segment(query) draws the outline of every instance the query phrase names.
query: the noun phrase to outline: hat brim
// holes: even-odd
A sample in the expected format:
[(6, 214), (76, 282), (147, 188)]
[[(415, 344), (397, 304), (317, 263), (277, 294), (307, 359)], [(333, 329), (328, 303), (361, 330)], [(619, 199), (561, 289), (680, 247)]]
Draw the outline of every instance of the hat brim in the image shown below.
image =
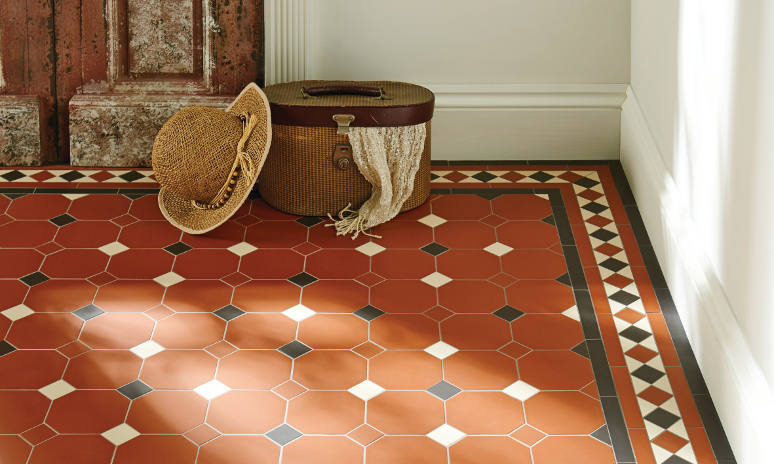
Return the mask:
[(256, 84), (252, 83), (245, 87), (226, 111), (232, 112), (236, 114), (246, 113), (257, 114), (260, 120), (245, 144), (245, 150), (251, 158), (256, 169), (254, 179), (248, 179), (244, 176), (239, 176), (232, 194), (222, 207), (215, 209), (201, 209), (192, 205), (190, 200), (181, 198), (169, 190), (162, 187), (158, 195), (158, 201), (161, 212), (168, 221), (183, 231), (190, 234), (203, 234), (216, 228), (228, 220), (242, 205), (246, 200), (254, 187), (265, 160), (271, 144), (272, 132), (271, 119), (268, 98)]

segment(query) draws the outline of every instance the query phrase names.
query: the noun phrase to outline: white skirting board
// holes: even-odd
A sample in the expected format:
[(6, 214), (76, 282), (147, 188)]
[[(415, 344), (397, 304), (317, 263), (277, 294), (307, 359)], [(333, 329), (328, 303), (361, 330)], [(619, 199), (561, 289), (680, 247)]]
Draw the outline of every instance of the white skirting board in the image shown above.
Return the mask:
[(702, 242), (693, 238), (702, 233), (687, 215), (675, 187), (675, 181), (665, 165), (634, 93), (629, 89), (622, 109), (621, 132), (621, 161), (631, 186), (648, 233), (672, 294), (680, 317), (737, 460), (741, 464), (771, 462), (770, 440), (771, 436), (771, 421), (774, 416), (774, 398), (763, 374), (752, 354), (727, 298), (705, 252), (691, 245)]

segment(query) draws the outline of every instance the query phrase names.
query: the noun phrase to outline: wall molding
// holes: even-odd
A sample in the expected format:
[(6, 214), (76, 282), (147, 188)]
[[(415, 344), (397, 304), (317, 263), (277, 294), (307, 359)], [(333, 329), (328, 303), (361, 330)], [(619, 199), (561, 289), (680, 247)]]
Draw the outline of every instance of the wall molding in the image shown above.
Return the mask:
[(634, 92), (629, 87), (622, 111), (621, 161), (630, 183), (647, 230), (675, 301), (676, 307), (738, 462), (743, 463), (767, 462), (770, 458), (769, 441), (771, 419), (774, 415), (774, 396), (760, 367), (755, 360), (741, 328), (737, 322), (731, 305), (705, 251), (691, 244), (702, 243), (696, 238), (702, 231), (692, 222), (685, 206), (680, 204), (675, 181), (665, 164)]
[(265, 79), (266, 85), (284, 82), (306, 79), (308, 64), (307, 50), (310, 24), (309, 13), (314, 1), (300, 0), (266, 0), (264, 13), (265, 29)]
[(422, 84), (436, 94), (436, 108), (443, 109), (543, 109), (608, 109), (619, 110), (626, 97), (627, 84), (506, 84)]

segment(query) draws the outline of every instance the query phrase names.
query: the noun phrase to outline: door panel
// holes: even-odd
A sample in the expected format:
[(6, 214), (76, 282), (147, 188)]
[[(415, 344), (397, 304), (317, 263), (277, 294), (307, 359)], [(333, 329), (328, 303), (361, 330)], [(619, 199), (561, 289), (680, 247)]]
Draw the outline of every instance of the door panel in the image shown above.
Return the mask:
[[(223, 106), (249, 82), (263, 83), (263, 0), (15, 0), (0, 2), (0, 95), (14, 96), (0, 99), (0, 164), (37, 164), (56, 161), (82, 165), (124, 166), (149, 164), (153, 137), (167, 117), (184, 106), (195, 104)], [(18, 121), (20, 101), (29, 113), (31, 96), (38, 99), (39, 139), (40, 148), (34, 156), (8, 140), (29, 140), (30, 124), (14, 124), (11, 112)]]

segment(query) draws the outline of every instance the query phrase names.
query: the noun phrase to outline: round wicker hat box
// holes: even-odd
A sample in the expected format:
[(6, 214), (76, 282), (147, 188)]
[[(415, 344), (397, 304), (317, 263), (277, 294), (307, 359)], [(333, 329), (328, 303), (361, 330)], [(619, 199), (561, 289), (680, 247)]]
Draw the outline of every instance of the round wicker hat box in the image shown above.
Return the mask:
[(298, 81), (267, 86), (264, 90), (270, 103), (273, 135), (272, 144), (258, 182), (259, 193), (266, 202), (279, 210), (294, 214), (312, 216), (335, 215), (349, 204), (356, 210), (371, 194), (371, 186), (360, 173), (353, 160), (347, 135), (348, 127), (384, 127), (426, 124), (427, 136), (412, 194), (402, 207), (403, 211), (415, 208), (424, 203), (430, 194), (430, 126), (434, 105), (434, 95), (428, 89), (408, 83), (379, 81)]

